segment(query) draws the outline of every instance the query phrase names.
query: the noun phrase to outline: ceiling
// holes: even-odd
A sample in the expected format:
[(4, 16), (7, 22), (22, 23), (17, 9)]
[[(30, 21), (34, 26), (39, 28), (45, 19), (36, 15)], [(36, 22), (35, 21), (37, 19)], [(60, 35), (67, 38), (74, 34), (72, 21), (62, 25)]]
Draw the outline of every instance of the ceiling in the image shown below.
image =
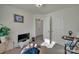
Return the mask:
[(57, 11), (62, 9), (71, 7), (75, 6), (79, 6), (79, 5), (75, 4), (43, 4), (43, 6), (39, 8), (34, 5), (36, 4), (9, 4), (9, 6), (13, 6), (18, 8), (23, 9), (34, 14), (47, 14), (48, 13)]

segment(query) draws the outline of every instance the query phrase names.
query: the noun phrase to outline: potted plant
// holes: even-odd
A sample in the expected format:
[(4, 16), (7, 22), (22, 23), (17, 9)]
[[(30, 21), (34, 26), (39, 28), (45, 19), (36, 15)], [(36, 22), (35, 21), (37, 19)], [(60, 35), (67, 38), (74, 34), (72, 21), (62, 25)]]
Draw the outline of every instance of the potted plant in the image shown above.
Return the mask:
[(10, 32), (10, 28), (6, 27), (8, 26), (3, 26), (1, 23), (0, 32), (0, 36), (1, 42), (5, 42), (6, 38), (9, 34)]

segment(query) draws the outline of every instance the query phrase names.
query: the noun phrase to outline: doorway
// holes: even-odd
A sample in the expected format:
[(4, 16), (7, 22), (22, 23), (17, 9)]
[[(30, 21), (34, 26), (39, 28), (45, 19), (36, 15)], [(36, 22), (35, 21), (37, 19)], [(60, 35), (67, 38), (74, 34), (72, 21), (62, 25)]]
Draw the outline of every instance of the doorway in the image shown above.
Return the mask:
[(42, 21), (39, 17), (38, 19), (35, 19), (35, 28), (36, 32), (35, 30), (36, 38), (37, 43), (40, 43), (40, 45), (43, 41), (43, 19)]

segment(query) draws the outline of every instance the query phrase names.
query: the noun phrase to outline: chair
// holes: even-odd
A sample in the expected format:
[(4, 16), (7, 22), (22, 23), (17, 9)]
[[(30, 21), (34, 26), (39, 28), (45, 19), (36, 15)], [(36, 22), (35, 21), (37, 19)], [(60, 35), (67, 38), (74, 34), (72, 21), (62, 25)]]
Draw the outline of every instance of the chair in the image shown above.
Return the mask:
[[(77, 48), (77, 44), (79, 41), (78, 39), (74, 39), (73, 37), (67, 37), (65, 40), (66, 43), (65, 44), (64, 51), (65, 49), (65, 54), (69, 53), (72, 54), (79, 54), (75, 49), (76, 46)], [(69, 44), (68, 45), (68, 43), (69, 43)]]

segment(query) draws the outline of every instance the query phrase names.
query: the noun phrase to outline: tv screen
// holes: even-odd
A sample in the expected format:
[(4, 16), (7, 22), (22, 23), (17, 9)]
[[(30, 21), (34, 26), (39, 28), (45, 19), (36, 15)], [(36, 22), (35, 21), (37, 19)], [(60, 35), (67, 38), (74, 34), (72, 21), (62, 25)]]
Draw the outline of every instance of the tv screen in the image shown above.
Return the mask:
[(18, 35), (18, 42), (22, 41), (22, 42), (27, 40), (28, 38), (29, 40), (30, 34), (31, 33), (24, 33), (26, 34), (22, 34)]

